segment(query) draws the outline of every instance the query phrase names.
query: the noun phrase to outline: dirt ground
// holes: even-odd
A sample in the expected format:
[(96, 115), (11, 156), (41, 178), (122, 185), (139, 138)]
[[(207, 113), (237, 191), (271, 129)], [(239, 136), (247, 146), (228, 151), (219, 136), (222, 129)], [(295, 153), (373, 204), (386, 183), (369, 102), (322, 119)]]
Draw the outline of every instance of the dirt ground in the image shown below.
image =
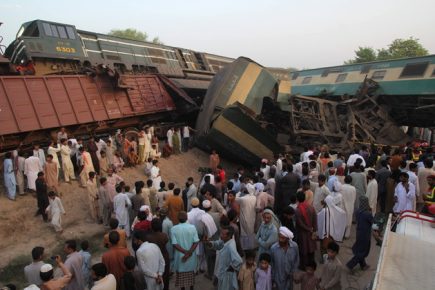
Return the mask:
[[(41, 216), (35, 217), (36, 207), (36, 198), (30, 194), (19, 198), (14, 202), (10, 201), (5, 197), (4, 188), (0, 197), (0, 286), (11, 278), (5, 279), (3, 270), (8, 267), (10, 263), (19, 260), (17, 271), (20, 271), (22, 264), (31, 263), (31, 249), (36, 246), (45, 246), (47, 258), (56, 254), (61, 254), (59, 245), (65, 240), (72, 239), (96, 238), (96, 244), (107, 230), (101, 225), (95, 224), (91, 220), (87, 203), (87, 196), (86, 189), (79, 187), (77, 181), (71, 184), (61, 183), (62, 200), (66, 213), (62, 222), (64, 229), (63, 234), (56, 234), (50, 224), (43, 222)], [(201, 177), (198, 167), (208, 167), (208, 154), (195, 148), (186, 153), (172, 156), (168, 159), (162, 159), (159, 163), (162, 177), (165, 182), (174, 182), (176, 186), (182, 188), (188, 176), (192, 176), (197, 184)], [(375, 246), (373, 241), (371, 253), (368, 258), (368, 262), (372, 267), (366, 272), (359, 271), (354, 275), (349, 275), (344, 270), (342, 280), (343, 289), (363, 289), (373, 277), (379, 253), (380, 248)], [(144, 171), (144, 165), (133, 168), (128, 168), (120, 173), (128, 185), (133, 186), (136, 180), (145, 180)], [(339, 257), (344, 265), (351, 256), (351, 247), (354, 241), (355, 231), (354, 228), (351, 239), (341, 243), (341, 251)], [(227, 172), (227, 176), (231, 176), (237, 166), (233, 163), (223, 160), (222, 163)], [(201, 275), (197, 277), (198, 290), (209, 287), (211, 283)], [(321, 272), (321, 264), (317, 271)]]

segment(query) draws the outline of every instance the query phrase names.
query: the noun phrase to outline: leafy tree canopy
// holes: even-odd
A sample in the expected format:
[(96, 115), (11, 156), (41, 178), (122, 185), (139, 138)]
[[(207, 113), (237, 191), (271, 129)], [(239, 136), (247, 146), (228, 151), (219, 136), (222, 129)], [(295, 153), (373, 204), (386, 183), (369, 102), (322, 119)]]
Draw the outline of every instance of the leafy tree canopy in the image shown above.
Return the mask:
[(355, 52), (355, 58), (347, 61), (346, 60), (345, 64), (351, 64), (356, 63), (369, 62), (379, 60), (385, 60), (410, 57), (424, 56), (429, 54), (428, 50), (423, 47), (420, 43), (418, 39), (411, 37), (408, 39), (397, 39), (392, 42), (387, 48), (382, 48), (376, 50), (370, 47), (359, 47)]
[(155, 37), (151, 40), (149, 40), (149, 35), (145, 32), (139, 31), (136, 29), (132, 28), (128, 28), (126, 29), (112, 29), (108, 34), (113, 36), (120, 37), (133, 40), (144, 41), (150, 41), (157, 44), (163, 44), (158, 37)]

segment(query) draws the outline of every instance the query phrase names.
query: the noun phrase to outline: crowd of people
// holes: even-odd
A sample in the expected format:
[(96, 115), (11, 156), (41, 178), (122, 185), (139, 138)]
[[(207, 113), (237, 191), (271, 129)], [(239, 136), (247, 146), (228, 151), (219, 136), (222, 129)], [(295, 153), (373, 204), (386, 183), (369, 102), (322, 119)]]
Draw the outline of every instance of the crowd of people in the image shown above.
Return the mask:
[[(343, 270), (352, 273), (358, 264), (363, 272), (370, 267), (365, 260), (370, 251), (372, 234), (378, 243), (382, 244), (382, 228), (375, 217), (392, 212), (397, 214), (410, 209), (432, 214), (435, 201), (435, 175), (432, 148), (422, 152), (408, 144), (403, 148), (363, 146), (345, 157), (342, 153), (332, 154), (327, 146), (306, 148), (298, 158), (280, 155), (273, 160), (263, 159), (257, 168), (250, 170), (240, 167), (231, 176), (227, 175), (217, 152), (213, 150), (201, 181), (188, 177), (184, 186), (178, 187), (172, 182), (165, 183), (159, 169), (159, 155), (152, 154), (151, 147), (158, 153), (159, 142), (154, 142), (152, 127), (139, 133), (139, 140), (125, 138), (119, 130), (112, 140), (96, 140), (91, 138), (85, 146), (79, 138), (75, 144), (62, 129), (58, 135), (60, 146), (53, 142), (47, 149), (47, 159), (43, 150), (35, 146), (32, 156), (26, 159), (19, 153), (5, 154), (5, 182), (9, 198), (14, 200), (16, 184), (20, 193), (26, 176), (29, 189), (36, 191), (38, 211), (46, 222), (50, 218), (56, 232), (62, 232), (61, 215), (65, 212), (61, 200), (62, 194), (58, 188), (59, 172), (63, 172), (65, 182), (76, 179), (87, 188), (89, 211), (94, 221), (110, 228), (102, 241), (107, 249), (99, 263), (91, 265), (88, 242), (82, 241), (80, 252), (75, 240), (66, 241), (64, 250), (67, 257), (64, 264), (60, 256), (51, 257), (64, 274), (54, 279), (52, 264), (44, 264), (44, 247), (37, 247), (32, 250), (33, 263), (25, 268), (26, 279), (33, 289), (130, 289), (169, 289), (170, 275), (175, 274), (175, 288), (194, 289), (196, 276), (202, 273), (218, 289), (266, 290), (277, 289), (293, 289), (294, 284), (301, 284), (301, 289), (341, 289), (341, 274)], [(163, 156), (188, 150), (189, 127), (180, 130), (171, 128), (167, 133)], [(136, 160), (131, 166), (144, 162), (144, 181), (138, 179), (131, 188), (122, 177), (122, 168), (132, 160)], [(356, 239), (352, 248), (353, 256), (344, 266), (339, 259), (340, 243), (351, 237), (352, 223), (356, 224)], [(322, 271), (316, 273), (317, 263), (323, 264)]]

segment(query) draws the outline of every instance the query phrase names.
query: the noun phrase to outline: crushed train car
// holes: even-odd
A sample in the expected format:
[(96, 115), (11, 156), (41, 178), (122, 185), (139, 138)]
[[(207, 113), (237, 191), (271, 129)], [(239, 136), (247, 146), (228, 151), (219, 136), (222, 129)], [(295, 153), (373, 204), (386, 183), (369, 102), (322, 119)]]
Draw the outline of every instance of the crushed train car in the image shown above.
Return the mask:
[(219, 149), (222, 153), (249, 164), (257, 164), (261, 158), (270, 158), (275, 154), (284, 150), (285, 145), (288, 150), (295, 149), (300, 150), (308, 144), (327, 144), (336, 149), (341, 150), (350, 149), (355, 142), (373, 142), (387, 144), (396, 144), (406, 142), (407, 137), (394, 122), (385, 110), (377, 104), (371, 94), (374, 83), (368, 80), (361, 82), (357, 88), (357, 97), (344, 100), (329, 100), (324, 98), (295, 95), (290, 94), (290, 85), (285, 80), (281, 81), (274, 77), (267, 69), (247, 58), (241, 57), (217, 74), (213, 79), (208, 90), (199, 114), (196, 125), (198, 144), (207, 149)]

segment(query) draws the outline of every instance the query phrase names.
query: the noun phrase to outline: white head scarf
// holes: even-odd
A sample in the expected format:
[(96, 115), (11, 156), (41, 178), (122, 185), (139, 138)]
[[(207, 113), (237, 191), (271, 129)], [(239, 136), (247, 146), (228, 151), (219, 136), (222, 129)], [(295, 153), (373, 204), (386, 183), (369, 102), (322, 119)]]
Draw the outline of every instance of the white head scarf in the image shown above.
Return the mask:
[(279, 227), (279, 234), (280, 234), (286, 237), (290, 240), (292, 240), (294, 236), (294, 234), (286, 227), (283, 226)]
[(318, 213), (318, 234), (320, 239), (330, 236), (336, 241), (341, 242), (343, 238), (345, 231), (347, 223), (347, 216), (346, 212), (335, 204), (335, 200), (333, 196), (329, 195), (324, 200), (327, 206)]
[(147, 219), (148, 221), (152, 221), (153, 217), (153, 216), (151, 212), (150, 206), (146, 205), (142, 205), (139, 210), (140, 211), (146, 212), (144, 211), (148, 210), (148, 214)]
[(250, 195), (254, 195), (255, 193), (255, 187), (252, 183), (248, 183), (247, 185), (246, 183), (246, 188), (247, 190)]

